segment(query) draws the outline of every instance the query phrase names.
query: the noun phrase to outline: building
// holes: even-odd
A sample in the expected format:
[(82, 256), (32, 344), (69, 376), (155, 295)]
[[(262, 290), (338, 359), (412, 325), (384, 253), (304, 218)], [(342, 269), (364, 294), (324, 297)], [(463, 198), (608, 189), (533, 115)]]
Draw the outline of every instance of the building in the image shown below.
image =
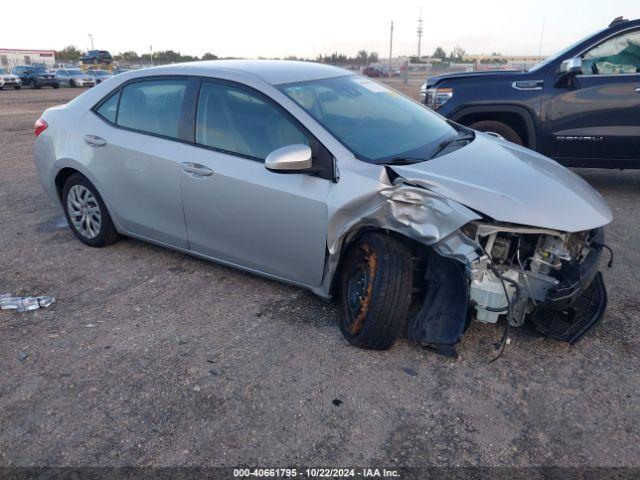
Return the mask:
[(10, 69), (15, 66), (18, 65), (44, 64), (51, 67), (55, 64), (55, 50), (38, 50), (16, 49), (8, 49), (0, 48), (0, 68)]

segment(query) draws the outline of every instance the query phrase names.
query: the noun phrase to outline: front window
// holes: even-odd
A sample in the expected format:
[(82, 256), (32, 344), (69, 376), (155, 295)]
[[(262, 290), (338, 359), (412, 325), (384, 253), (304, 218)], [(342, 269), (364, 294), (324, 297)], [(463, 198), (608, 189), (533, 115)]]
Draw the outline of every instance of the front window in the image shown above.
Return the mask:
[(201, 87), (197, 109), (196, 130), (196, 143), (202, 145), (252, 158), (263, 160), (273, 151), (281, 147), (294, 144), (310, 144), (307, 136), (281, 110), (259, 93), (251, 90), (222, 83), (204, 82)]
[(622, 34), (605, 41), (592, 49), (583, 55), (583, 74), (588, 75), (602, 75), (640, 73), (640, 29)]
[(442, 141), (455, 136), (457, 132), (448, 122), (421, 105), (379, 83), (363, 77), (354, 75), (350, 76), (283, 85), (280, 89), (303, 108), (361, 160), (381, 164), (397, 159), (426, 160), (432, 156)]

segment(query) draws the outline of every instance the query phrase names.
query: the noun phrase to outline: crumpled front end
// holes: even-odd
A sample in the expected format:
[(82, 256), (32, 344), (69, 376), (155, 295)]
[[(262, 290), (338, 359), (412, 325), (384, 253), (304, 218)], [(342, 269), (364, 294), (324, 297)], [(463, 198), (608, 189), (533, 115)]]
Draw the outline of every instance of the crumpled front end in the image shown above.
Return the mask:
[(604, 234), (601, 226), (578, 232), (561, 231), (554, 228), (534, 227), (496, 221), (429, 187), (424, 182), (405, 179), (388, 167), (380, 178), (369, 178), (371, 182), (359, 191), (349, 190), (334, 199), (335, 208), (330, 211), (327, 259), (324, 284), (315, 292), (328, 297), (331, 281), (337, 270), (341, 254), (351, 241), (364, 231), (375, 229), (404, 237), (411, 244), (414, 257), (414, 282), (413, 307), (407, 320), (406, 337), (446, 355), (455, 355), (455, 345), (459, 343), (470, 321), (494, 324), (503, 318), (513, 327), (527, 326), (538, 333), (573, 343), (588, 331), (604, 314), (607, 297), (599, 267), (604, 247)]
[[(473, 222), (435, 245), (434, 250), (440, 255), (463, 262), (469, 286), (469, 304), (471, 317), (483, 323), (495, 323), (504, 315), (512, 327), (526, 326), (539, 333), (556, 339), (574, 343), (601, 319), (606, 308), (607, 296), (602, 276), (599, 271), (604, 245), (604, 232), (602, 227), (583, 232), (567, 233), (544, 229), (479, 222)], [(471, 245), (477, 246), (474, 251), (469, 250)]]

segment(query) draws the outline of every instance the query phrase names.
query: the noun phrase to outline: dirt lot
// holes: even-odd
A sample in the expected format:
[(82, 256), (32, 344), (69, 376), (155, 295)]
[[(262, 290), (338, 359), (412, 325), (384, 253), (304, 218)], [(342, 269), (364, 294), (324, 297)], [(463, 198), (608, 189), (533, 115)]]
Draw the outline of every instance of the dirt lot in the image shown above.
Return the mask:
[(303, 291), (130, 239), (99, 251), (82, 245), (60, 224), (61, 214), (45, 197), (32, 165), (33, 122), (44, 108), (70, 100), (77, 90), (0, 91), (0, 293), (53, 294), (58, 300), (50, 309), (24, 314), (0, 311), (0, 465), (92, 465), (231, 466), (236, 464), (342, 466), (495, 465), (638, 466), (640, 455), (640, 343), (636, 330), (640, 317), (640, 172), (595, 170), (579, 172), (606, 197), (616, 217), (606, 234), (618, 257), (614, 268), (605, 272), (611, 301), (605, 320), (574, 347), (515, 330), (504, 358), (488, 365), (501, 330), (494, 326), (472, 325), (459, 348), (459, 360), (447, 360), (404, 341), (388, 352), (374, 353), (349, 347), (336, 326), (336, 309)]

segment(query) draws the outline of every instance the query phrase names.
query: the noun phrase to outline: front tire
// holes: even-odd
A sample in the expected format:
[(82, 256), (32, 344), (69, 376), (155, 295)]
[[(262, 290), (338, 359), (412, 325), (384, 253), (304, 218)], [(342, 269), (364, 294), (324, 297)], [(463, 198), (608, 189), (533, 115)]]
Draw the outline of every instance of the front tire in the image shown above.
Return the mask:
[(95, 188), (87, 178), (79, 174), (73, 174), (66, 182), (63, 189), (62, 203), (69, 226), (78, 239), (91, 247), (103, 247), (111, 244), (118, 240), (119, 236), (114, 226), (103, 200)]
[(20, 85), (13, 87), (16, 89), (14, 90), (19, 90), (23, 87)]
[(496, 135), (502, 138), (518, 145), (524, 145), (524, 141), (514, 129), (507, 125), (501, 122), (489, 120), (483, 120), (469, 125), (472, 129)]
[(412, 260), (411, 251), (399, 240), (384, 233), (366, 233), (350, 247), (342, 263), (339, 278), (340, 316), (340, 329), (347, 340), (354, 346), (367, 349), (384, 350), (390, 348), (404, 331), (410, 305), (412, 285)]

